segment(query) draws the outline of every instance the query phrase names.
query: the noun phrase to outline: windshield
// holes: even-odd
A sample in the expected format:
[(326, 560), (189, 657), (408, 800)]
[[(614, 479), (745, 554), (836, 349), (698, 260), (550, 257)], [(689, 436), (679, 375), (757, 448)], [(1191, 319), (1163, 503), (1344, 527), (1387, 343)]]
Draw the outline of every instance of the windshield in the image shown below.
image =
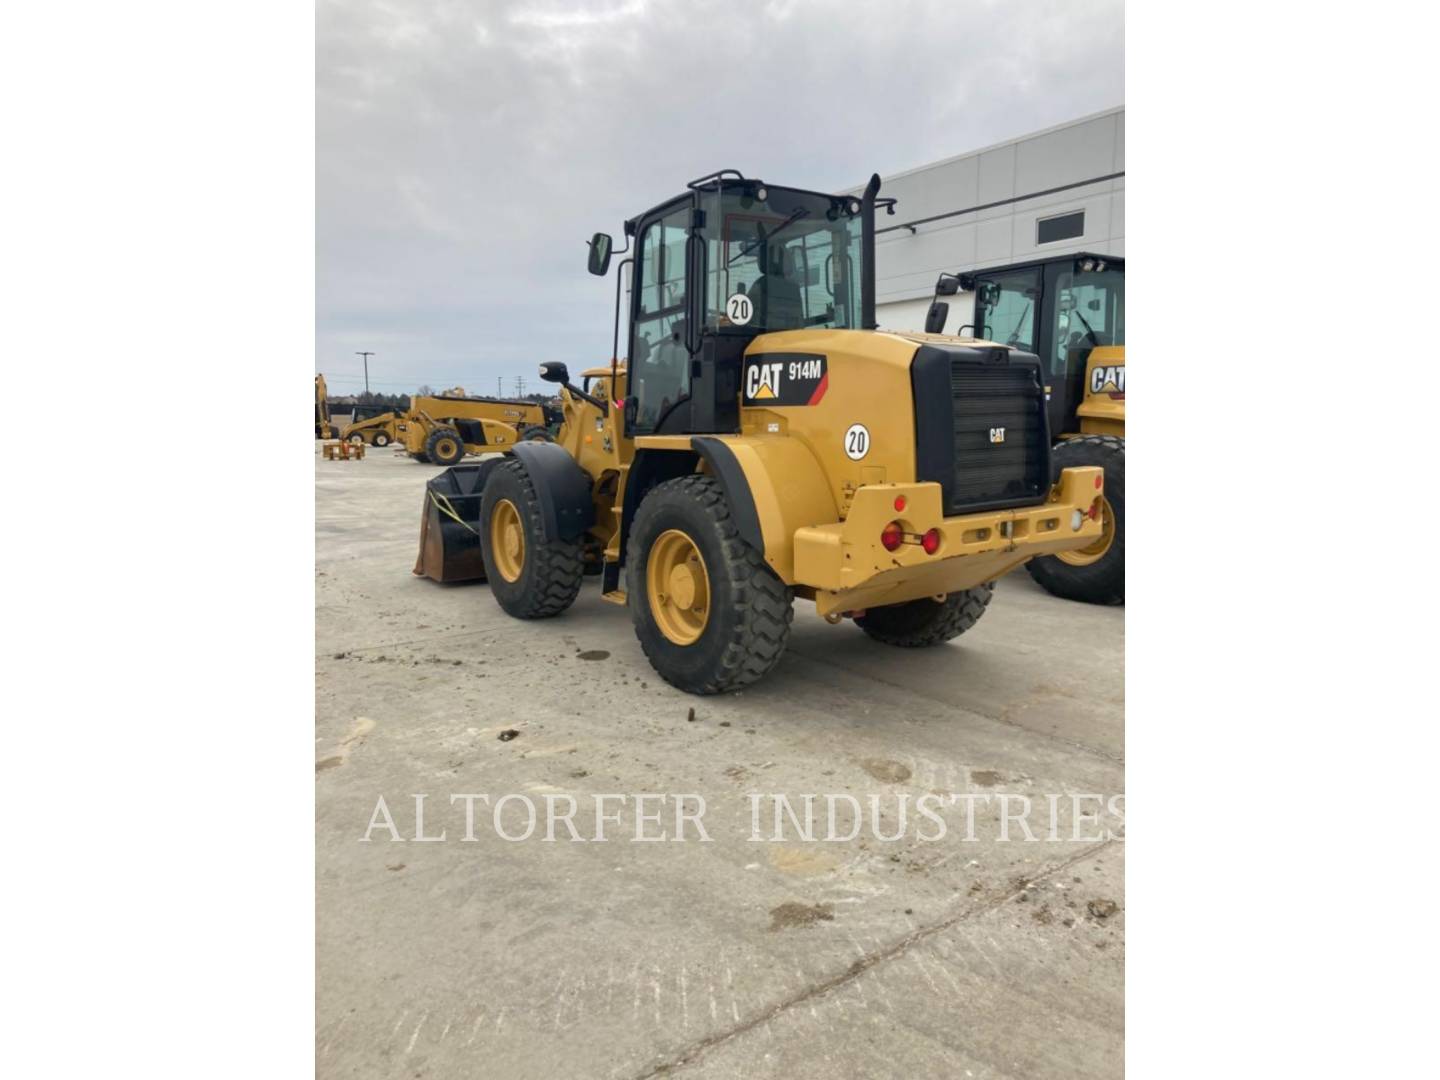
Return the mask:
[(1035, 333), (1040, 303), (1040, 268), (1032, 268), (988, 277), (982, 281), (977, 291), (975, 329), (976, 336), (999, 342), (1027, 352), (1036, 352)]
[(1055, 359), (1057, 363), (1066, 361), (1072, 352), (1082, 353), (1080, 364), (1093, 346), (1124, 345), (1124, 269), (1108, 268), (1102, 271), (1063, 270), (1057, 277)]
[(783, 330), (813, 327), (852, 328), (860, 327), (861, 215), (849, 211), (859, 200), (770, 187), (763, 202), (736, 189), (702, 191), (700, 204), (704, 213), (705, 261), (705, 326), (710, 329)]

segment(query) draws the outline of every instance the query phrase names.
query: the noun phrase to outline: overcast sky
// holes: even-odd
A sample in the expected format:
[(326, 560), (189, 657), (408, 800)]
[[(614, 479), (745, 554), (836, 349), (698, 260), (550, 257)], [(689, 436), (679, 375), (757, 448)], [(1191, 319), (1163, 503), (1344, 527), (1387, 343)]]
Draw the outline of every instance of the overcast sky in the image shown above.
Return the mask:
[(518, 374), (535, 390), (539, 362), (564, 359), (573, 368), (609, 361), (614, 276), (601, 280), (585, 273), (585, 239), (598, 229), (621, 235), (621, 221), (679, 192), (695, 176), (726, 166), (778, 183), (829, 191), (857, 187), (874, 171), (884, 176), (1123, 103), (1123, 4), (1109, 0), (1042, 2), (782, 0), (609, 0), (520, 3), (503, 0), (319, 0), (317, 28), (317, 367), (335, 395), (362, 389), (360, 349), (371, 349), (371, 389), (408, 394), (420, 384), (494, 393), (500, 375), (509, 393)]

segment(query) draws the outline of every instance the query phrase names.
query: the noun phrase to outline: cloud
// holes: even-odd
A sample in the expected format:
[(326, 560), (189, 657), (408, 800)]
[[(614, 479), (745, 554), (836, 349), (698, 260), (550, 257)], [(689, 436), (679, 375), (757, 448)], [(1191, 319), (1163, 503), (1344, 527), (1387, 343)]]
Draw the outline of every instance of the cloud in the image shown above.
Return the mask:
[(675, 0), (522, 3), (449, 0), (320, 0), (317, 45), (317, 365), (339, 392), (359, 388), (359, 349), (373, 349), (371, 387), (405, 392), (422, 382), (493, 390), (497, 376), (524, 375), (533, 387), (538, 362), (560, 358), (575, 366), (609, 358), (614, 283), (584, 273), (585, 238), (598, 228), (618, 234), (621, 221), (679, 191), (689, 179), (723, 166), (802, 187), (837, 190), (855, 187), (874, 171), (886, 175), (1123, 102), (1123, 6), (1117, 2), (1016, 4), (895, 0), (885, 5), (811, 1)]

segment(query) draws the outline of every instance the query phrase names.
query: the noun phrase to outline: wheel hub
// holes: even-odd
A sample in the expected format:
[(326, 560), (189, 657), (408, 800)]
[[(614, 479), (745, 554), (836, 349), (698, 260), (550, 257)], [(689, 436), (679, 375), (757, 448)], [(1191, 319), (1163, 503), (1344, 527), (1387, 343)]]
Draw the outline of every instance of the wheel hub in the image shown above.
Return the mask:
[(523, 569), (525, 552), (524, 533), (517, 508), (508, 500), (501, 499), (496, 505), (491, 515), (490, 532), (491, 548), (497, 571), (504, 580), (512, 583), (518, 580)]
[(710, 598), (708, 576), (703, 557), (689, 536), (678, 530), (668, 530), (660, 535), (652, 545), (647, 566), (647, 589), (651, 612), (659, 629), (669, 641), (682, 646), (693, 644), (701, 637), (708, 622)]

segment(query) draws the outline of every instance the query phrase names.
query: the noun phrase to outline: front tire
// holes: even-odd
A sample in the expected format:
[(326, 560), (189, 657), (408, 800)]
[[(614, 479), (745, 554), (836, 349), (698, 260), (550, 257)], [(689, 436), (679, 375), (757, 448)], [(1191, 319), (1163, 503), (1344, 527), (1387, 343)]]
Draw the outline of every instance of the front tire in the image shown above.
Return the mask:
[(519, 437), (521, 441), (554, 441), (548, 429), (542, 426), (536, 425), (531, 425), (520, 430)]
[(426, 439), (425, 450), (426, 456), (433, 464), (448, 467), (459, 463), (464, 458), (465, 448), (462, 438), (456, 430), (451, 428), (438, 428)]
[(377, 432), (374, 437), (373, 445), (378, 448), (382, 448), (390, 444), (390, 437), (384, 432)]
[(504, 611), (519, 619), (535, 619), (556, 616), (574, 603), (583, 577), (582, 541), (543, 540), (540, 500), (522, 462), (511, 458), (494, 468), (485, 482), (480, 519), (481, 552), (491, 591)]
[(348, 438), (348, 442), (353, 445), (364, 445), (364, 438), (362, 434), (357, 433), (352, 435)]
[(1067, 599), (1097, 604), (1116, 605), (1124, 603), (1124, 516), (1125, 512), (1124, 439), (1114, 436), (1089, 435), (1061, 442), (1052, 452), (1055, 478), (1064, 467), (1099, 466), (1104, 468), (1102, 517), (1105, 527), (1102, 537), (1089, 547), (1075, 551), (1034, 558), (1026, 566), (1033, 579), (1054, 595)]
[(994, 590), (993, 582), (950, 594), (940, 601), (928, 597), (904, 603), (871, 608), (863, 615), (856, 617), (855, 622), (869, 637), (886, 644), (908, 648), (930, 647), (951, 640), (972, 627), (986, 611)]
[(662, 483), (647, 493), (636, 514), (627, 545), (627, 597), (637, 637), (652, 666), (668, 683), (685, 692), (704, 695), (733, 691), (755, 682), (775, 667), (785, 649), (793, 616), (793, 594), (750, 545), (740, 537), (721, 485), (711, 477), (693, 474)]

